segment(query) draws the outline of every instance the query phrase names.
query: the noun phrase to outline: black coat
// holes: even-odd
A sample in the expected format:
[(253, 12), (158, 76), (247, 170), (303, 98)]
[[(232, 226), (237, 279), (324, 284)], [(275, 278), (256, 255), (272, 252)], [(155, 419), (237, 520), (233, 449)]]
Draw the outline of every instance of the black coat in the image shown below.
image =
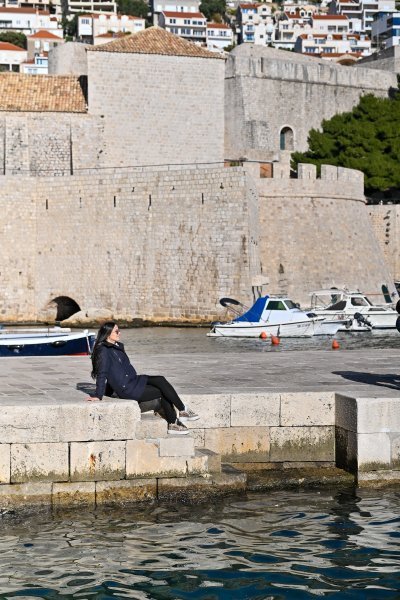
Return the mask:
[(138, 375), (136, 371), (130, 362), (122, 343), (111, 344), (105, 340), (98, 348), (96, 386), (95, 396), (101, 399), (105, 393), (107, 385), (107, 393), (114, 391), (121, 399), (130, 399), (139, 400), (143, 392), (147, 382), (147, 375)]

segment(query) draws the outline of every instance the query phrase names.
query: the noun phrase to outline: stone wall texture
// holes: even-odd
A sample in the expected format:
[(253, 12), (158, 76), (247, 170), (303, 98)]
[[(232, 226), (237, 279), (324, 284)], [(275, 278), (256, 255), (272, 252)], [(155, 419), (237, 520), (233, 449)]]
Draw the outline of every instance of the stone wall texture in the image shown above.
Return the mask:
[(224, 60), (200, 58), (103, 52), (88, 52), (89, 87), (88, 92), (89, 113), (104, 119), (106, 148), (99, 165), (108, 166), (121, 166), (205, 163), (224, 162)]
[(380, 294), (382, 284), (388, 285), (390, 292), (394, 291), (393, 276), (375, 236), (363, 195), (363, 177), (360, 172), (329, 166), (322, 166), (321, 179), (317, 179), (314, 165), (300, 165), (298, 179), (289, 178), (288, 165), (286, 171), (281, 167), (275, 178), (257, 180), (259, 197), (260, 221), (259, 253), (262, 272), (270, 282), (269, 289), (271, 293), (288, 295), (305, 306), (309, 305), (311, 291), (327, 287), (345, 285), (351, 289), (360, 289), (366, 292)]
[(0, 116), (0, 175), (12, 175), (55, 176), (74, 174), (75, 170), (92, 168), (96, 167), (104, 150), (104, 123), (100, 118), (85, 114), (60, 113), (56, 115), (49, 113), (20, 113), (2, 112)]
[(280, 131), (286, 127), (293, 131), (294, 143), (292, 150), (303, 151), (307, 149), (307, 136), (311, 128), (319, 128), (323, 119), (328, 119), (338, 113), (351, 110), (358, 102), (361, 95), (368, 93), (380, 96), (386, 96), (390, 87), (397, 88), (397, 79), (394, 73), (359, 68), (353, 69), (307, 57), (274, 49), (243, 44), (230, 53), (226, 66), (225, 99), (225, 154), (228, 159), (246, 158), (260, 160), (268, 160), (275, 157), (280, 148)]
[(67, 42), (51, 49), (49, 52), (48, 61), (48, 73), (54, 75), (87, 75), (87, 61), (86, 48), (89, 47), (85, 44), (74, 42)]
[(371, 220), (374, 233), (384, 257), (386, 263), (393, 274), (395, 280), (400, 282), (400, 248), (399, 244), (400, 238), (400, 206), (387, 204), (385, 205), (374, 205), (368, 206), (368, 212)]
[(0, 281), (0, 292), (3, 300), (1, 310), (3, 320), (20, 320), (33, 319), (57, 296), (71, 296), (82, 308), (93, 306), (108, 308), (122, 315), (159, 320), (208, 320), (215, 316), (216, 305), (220, 297), (231, 293), (242, 298), (250, 296), (252, 278), (258, 267), (257, 242), (252, 224), (257, 216), (257, 197), (245, 172), (240, 168), (226, 169), (197, 169), (182, 171), (146, 171), (98, 173), (50, 178), (20, 177), (17, 189), (14, 177), (0, 177), (0, 201), (3, 206), (0, 222), (2, 237), (2, 271)]

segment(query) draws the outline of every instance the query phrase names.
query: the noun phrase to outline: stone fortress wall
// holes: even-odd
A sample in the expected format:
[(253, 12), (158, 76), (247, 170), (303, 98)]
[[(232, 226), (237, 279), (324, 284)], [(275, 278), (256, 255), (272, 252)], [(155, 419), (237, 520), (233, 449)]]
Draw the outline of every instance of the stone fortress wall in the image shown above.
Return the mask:
[(375, 205), (368, 206), (368, 211), (375, 237), (378, 241), (387, 265), (394, 277), (395, 281), (400, 281), (400, 249), (399, 245), (400, 237), (400, 206), (391, 204)]
[[(119, 53), (88, 51), (88, 96), (89, 114), (104, 119), (104, 137), (106, 149), (100, 160), (100, 165), (113, 166), (152, 165), (224, 162), (224, 61), (220, 59), (210, 59), (176, 56), (167, 56), (136, 54), (123, 55)], [(129, 68), (124, 68), (124, 56), (129, 58)]]
[(93, 168), (97, 166), (105, 148), (104, 133), (104, 122), (98, 117), (82, 113), (59, 113), (55, 117), (54, 113), (0, 112), (0, 175), (30, 175), (34, 176), (69, 175), (81, 169)]
[(345, 284), (378, 291), (383, 283), (392, 291), (392, 278), (374, 237), (363, 200), (362, 174), (339, 169), (324, 169), (322, 178), (317, 180), (311, 166), (303, 166), (296, 181), (290, 178), (287, 163), (274, 163), (273, 178), (260, 177), (260, 164), (247, 162), (244, 167), (223, 168), (224, 109), (228, 118), (225, 158), (250, 150), (257, 161), (278, 153), (279, 123), (291, 126), (295, 114), (294, 140), (297, 148), (308, 127), (321, 121), (328, 111), (354, 105), (363, 89), (382, 95), (394, 82), (392, 74), (335, 67), (281, 52), (264, 48), (265, 57), (253, 57), (254, 49), (237, 49), (227, 63), (227, 87), (224, 92), (224, 60), (190, 56), (194, 45), (189, 44), (189, 56), (168, 54), (170, 43), (187, 43), (161, 30), (142, 31), (142, 40), (155, 36), (161, 54), (102, 48), (87, 53), (88, 85), (87, 108), (83, 96), (77, 104), (79, 112), (0, 110), (0, 180), (2, 251), (0, 287), (3, 320), (28, 320), (42, 316), (51, 300), (62, 295), (74, 299), (81, 308), (108, 308), (129, 319), (209, 321), (218, 316), (217, 301), (228, 294), (248, 303), (252, 298), (252, 284), (261, 277), (270, 280), (269, 291), (291, 293), (297, 300), (308, 301), (308, 292), (321, 286)]
[[(232, 51), (227, 59), (225, 99), (225, 156), (230, 159), (244, 158), (259, 160), (276, 159), (280, 149), (303, 151), (307, 149), (307, 136), (311, 128), (319, 128), (322, 120), (331, 118), (334, 114), (351, 110), (358, 102), (361, 95), (368, 93), (386, 97), (390, 88), (397, 88), (397, 79), (394, 73), (357, 68), (350, 68), (307, 57), (270, 48), (264, 48), (244, 43)], [(293, 139), (285, 148), (281, 148), (281, 132), (284, 128), (291, 130)]]
[(95, 306), (109, 309), (126, 319), (139, 318), (157, 321), (210, 321), (222, 315), (217, 308), (219, 297), (232, 296), (251, 303), (253, 284), (261, 274), (270, 281), (268, 292), (287, 294), (307, 306), (311, 290), (341, 283), (379, 292), (383, 283), (393, 292), (392, 278), (375, 239), (364, 202), (362, 174), (345, 169), (323, 167), (321, 179), (316, 179), (312, 165), (301, 166), (298, 180), (289, 178), (288, 166), (276, 165), (274, 178), (259, 178), (259, 163), (250, 163), (245, 167), (176, 170), (160, 169), (115, 170), (60, 177), (20, 177), (17, 193), (13, 176), (0, 177), (0, 197), (5, 207), (2, 232), (4, 269), (0, 282), (3, 320), (33, 319), (46, 314), (46, 308), (54, 298), (65, 296), (73, 299), (82, 308)]
[[(289, 164), (284, 165), (274, 164), (277, 172), (274, 178), (262, 178), (257, 180), (257, 189), (259, 197), (259, 252), (262, 272), (268, 276), (270, 292), (286, 294), (306, 307), (310, 302), (309, 292), (321, 288), (345, 285), (350, 288), (379, 293), (383, 285), (394, 291), (392, 271), (384, 259), (365, 205), (363, 186), (363, 174), (357, 171), (326, 165), (322, 165), (320, 178), (316, 178), (316, 167), (312, 165), (299, 165), (297, 180), (290, 177)], [(247, 169), (255, 169), (254, 163), (250, 163)]]
[(3, 208), (1, 223), (3, 267), (0, 280), (0, 292), (2, 297), (1, 320), (35, 319), (55, 297), (64, 296), (72, 298), (79, 306), (108, 308), (122, 317), (161, 320), (211, 320), (215, 315), (215, 307), (220, 297), (230, 292), (243, 299), (251, 292), (252, 279), (258, 270), (256, 238), (257, 196), (247, 175), (242, 168), (216, 169), (168, 170), (115, 170), (60, 177), (19, 177), (17, 190), (15, 176), (0, 177), (0, 197)]

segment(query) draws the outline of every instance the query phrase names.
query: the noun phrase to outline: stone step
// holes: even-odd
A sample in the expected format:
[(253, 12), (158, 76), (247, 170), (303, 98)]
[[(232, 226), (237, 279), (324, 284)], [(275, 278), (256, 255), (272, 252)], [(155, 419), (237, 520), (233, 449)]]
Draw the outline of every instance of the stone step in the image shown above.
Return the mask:
[(152, 439), (165, 438), (167, 435), (167, 422), (163, 419), (157, 416), (152, 412), (142, 413), (140, 421), (136, 425), (136, 430), (135, 435), (136, 439)]
[(180, 436), (171, 436), (164, 438), (160, 438), (158, 446), (159, 448), (159, 457), (177, 457), (179, 456), (192, 457), (195, 455), (194, 439), (190, 436), (186, 435), (184, 436)]
[(190, 475), (204, 475), (221, 472), (221, 456), (209, 449), (194, 449), (194, 439), (187, 436), (183, 437), (140, 440), (128, 440), (126, 450), (126, 478), (158, 476), (180, 477)]
[(213, 473), (221, 473), (221, 455), (211, 450), (201, 447), (203, 448), (196, 449), (196, 456), (203, 456), (207, 458), (207, 468), (208, 472)]

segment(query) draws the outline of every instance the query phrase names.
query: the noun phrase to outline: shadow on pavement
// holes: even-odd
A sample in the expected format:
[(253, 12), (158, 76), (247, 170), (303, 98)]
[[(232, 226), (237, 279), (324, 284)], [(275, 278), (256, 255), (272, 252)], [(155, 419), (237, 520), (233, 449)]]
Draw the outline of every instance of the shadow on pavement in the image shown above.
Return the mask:
[(333, 374), (341, 376), (345, 379), (361, 383), (383, 387), (386, 387), (392, 389), (400, 390), (400, 374), (387, 374), (366, 373), (351, 371), (334, 371)]
[(81, 382), (76, 384), (76, 389), (90, 395), (94, 393), (96, 388), (95, 384), (90, 383), (86, 382)]

